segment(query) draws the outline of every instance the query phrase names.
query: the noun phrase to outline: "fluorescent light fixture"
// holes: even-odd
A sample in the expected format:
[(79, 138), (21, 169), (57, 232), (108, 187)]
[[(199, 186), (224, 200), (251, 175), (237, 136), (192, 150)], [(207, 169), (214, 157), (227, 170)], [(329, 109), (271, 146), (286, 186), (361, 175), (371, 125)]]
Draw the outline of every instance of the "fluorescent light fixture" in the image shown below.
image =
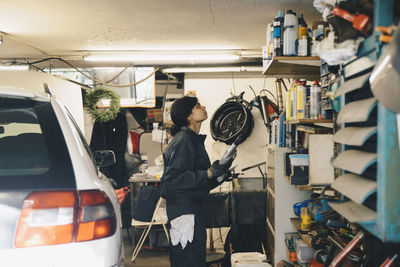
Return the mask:
[(199, 54), (195, 55), (191, 54), (157, 54), (139, 54), (137, 55), (126, 55), (92, 56), (88, 56), (84, 57), (84, 61), (109, 62), (204, 62), (227, 61), (234, 61), (239, 59), (239, 55), (229, 54)]
[(234, 66), (232, 67), (210, 67), (182, 68), (169, 68), (163, 69), (162, 73), (202, 73), (223, 72), (262, 72), (262, 67), (248, 66)]
[(0, 71), (5, 70), (10, 70), (21, 71), (25, 71), (29, 70), (29, 65), (0, 65)]

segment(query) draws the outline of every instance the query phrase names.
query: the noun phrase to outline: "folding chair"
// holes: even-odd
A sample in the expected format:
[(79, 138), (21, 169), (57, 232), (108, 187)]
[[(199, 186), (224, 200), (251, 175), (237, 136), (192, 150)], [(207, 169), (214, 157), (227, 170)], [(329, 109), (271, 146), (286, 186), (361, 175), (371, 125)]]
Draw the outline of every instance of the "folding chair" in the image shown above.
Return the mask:
[(150, 231), (152, 226), (157, 225), (162, 225), (168, 241), (169, 243), (169, 236), (168, 231), (166, 226), (168, 221), (166, 217), (167, 216), (157, 216), (162, 220), (156, 220), (157, 214), (159, 211), (160, 206), (163, 200), (164, 199), (160, 198), (157, 203), (151, 220), (150, 222), (144, 222), (133, 219), (131, 225), (135, 227), (145, 227), (139, 240), (134, 249), (132, 257), (132, 262), (134, 262), (142, 247)]

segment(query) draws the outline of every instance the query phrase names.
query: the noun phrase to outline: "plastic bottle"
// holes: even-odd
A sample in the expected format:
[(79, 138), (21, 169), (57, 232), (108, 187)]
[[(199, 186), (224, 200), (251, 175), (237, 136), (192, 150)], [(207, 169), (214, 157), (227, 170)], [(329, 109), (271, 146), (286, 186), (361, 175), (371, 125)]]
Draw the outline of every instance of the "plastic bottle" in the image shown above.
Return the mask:
[(292, 83), (290, 88), (289, 89), (286, 93), (286, 120), (290, 120), (292, 119), (291, 102), (291, 93), (294, 89), (293, 86), (294, 88), (294, 83)]
[(319, 114), (321, 114), (321, 88), (318, 82), (319, 81), (314, 81), (312, 86), (311, 88), (310, 107), (310, 118), (313, 119), (317, 119)]
[(291, 108), (291, 119), (296, 119), (297, 117), (297, 86), (298, 80), (295, 80), (290, 89), (291, 90), (290, 94), (290, 98), (291, 104), (290, 102)]
[(308, 208), (306, 207), (302, 207), (301, 210), (301, 231), (305, 231), (303, 232), (310, 231), (311, 229), (311, 217), (308, 211)]
[(305, 110), (305, 119), (309, 119), (310, 117), (310, 98), (311, 86), (307, 85), (306, 87), (307, 97), (306, 95)]
[(304, 119), (305, 117), (305, 105), (307, 98), (306, 85), (306, 81), (305, 79), (301, 79), (298, 84), (297, 89), (297, 119)]
[(308, 46), (308, 42), (307, 25), (303, 17), (303, 14), (301, 14), (298, 19), (298, 50), (297, 55), (300, 56), (307, 56)]
[(272, 58), (273, 54), (273, 38), (272, 40), (273, 32), (273, 24), (271, 23), (269, 23), (267, 27), (266, 36), (266, 40), (267, 54), (267, 58), (270, 59)]
[(280, 39), (281, 47), (282, 51), (282, 55), (283, 55), (284, 39), (284, 29), (285, 31), (284, 24), (284, 16), (282, 11), (280, 10), (279, 10), (278, 14), (278, 18), (280, 14), (281, 18), (281, 22), (280, 27), (281, 25), (280, 34), (281, 32)]
[(284, 29), (285, 27), (284, 36), (283, 55), (286, 56), (292, 56), (296, 55), (296, 42), (298, 38), (298, 24), (297, 20), (296, 15), (292, 10), (288, 10), (285, 15), (284, 20)]
[(279, 11), (277, 17), (275, 17), (273, 25), (274, 35), (273, 43), (274, 45), (274, 56), (282, 56), (283, 54), (283, 48), (281, 44), (281, 37), (283, 33), (281, 30), (284, 22), (284, 17), (283, 19), (282, 11)]

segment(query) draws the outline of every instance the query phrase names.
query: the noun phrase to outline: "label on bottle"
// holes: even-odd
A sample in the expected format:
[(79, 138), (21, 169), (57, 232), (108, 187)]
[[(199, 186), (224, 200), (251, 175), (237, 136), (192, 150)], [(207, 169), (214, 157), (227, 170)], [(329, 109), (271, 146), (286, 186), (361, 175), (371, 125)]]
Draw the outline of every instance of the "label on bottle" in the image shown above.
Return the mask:
[(300, 39), (305, 37), (306, 39), (307, 35), (307, 27), (299, 27), (298, 30), (298, 38)]

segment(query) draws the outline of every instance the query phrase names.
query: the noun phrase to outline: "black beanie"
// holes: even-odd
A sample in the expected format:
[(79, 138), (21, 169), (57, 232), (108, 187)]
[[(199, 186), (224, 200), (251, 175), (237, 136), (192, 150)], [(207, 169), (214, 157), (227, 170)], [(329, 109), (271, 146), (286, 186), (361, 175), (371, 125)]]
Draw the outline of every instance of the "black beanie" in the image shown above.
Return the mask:
[(176, 100), (175, 100), (171, 107), (170, 113), (171, 117), (172, 120), (175, 125), (175, 129), (176, 127), (179, 129), (184, 126), (188, 126), (188, 122), (187, 120), (189, 116), (192, 112), (192, 110), (196, 105), (198, 102), (198, 98), (194, 97), (185, 96)]

